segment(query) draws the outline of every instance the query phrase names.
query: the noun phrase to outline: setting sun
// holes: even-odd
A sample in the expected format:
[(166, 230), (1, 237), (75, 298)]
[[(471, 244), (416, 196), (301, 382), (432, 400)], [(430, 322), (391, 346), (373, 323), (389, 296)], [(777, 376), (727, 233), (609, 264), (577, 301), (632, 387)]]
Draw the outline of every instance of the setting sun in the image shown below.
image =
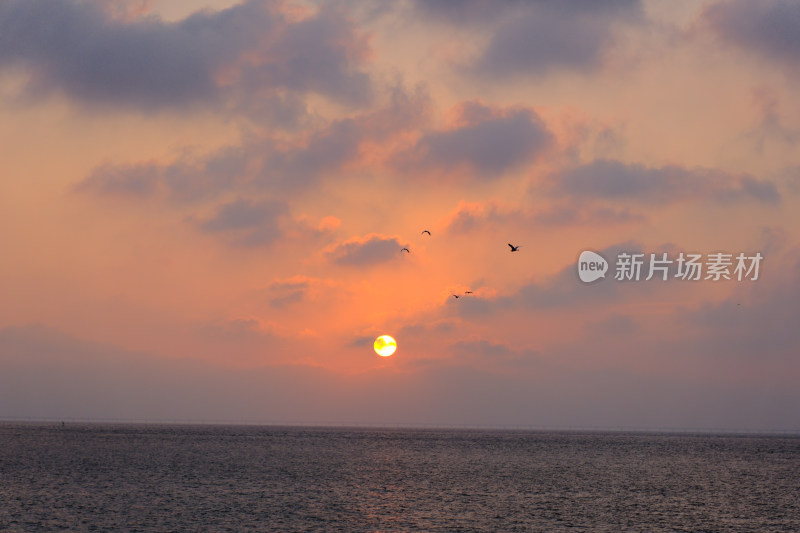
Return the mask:
[(388, 357), (392, 355), (396, 351), (397, 345), (395, 339), (388, 335), (382, 335), (377, 338), (374, 343), (374, 349), (377, 354), (383, 357)]

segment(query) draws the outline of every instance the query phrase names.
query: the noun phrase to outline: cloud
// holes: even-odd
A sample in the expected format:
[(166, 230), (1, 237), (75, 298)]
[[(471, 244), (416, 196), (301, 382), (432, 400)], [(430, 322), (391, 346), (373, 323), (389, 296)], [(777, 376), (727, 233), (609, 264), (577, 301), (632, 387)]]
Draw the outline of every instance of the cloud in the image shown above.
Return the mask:
[(161, 168), (155, 163), (142, 163), (130, 165), (116, 165), (105, 163), (94, 168), (89, 176), (75, 186), (75, 190), (79, 192), (91, 192), (105, 196), (115, 196), (144, 198), (153, 196), (161, 187)]
[(245, 184), (252, 156), (243, 147), (229, 146), (217, 150), (209, 154), (198, 154), (188, 150), (170, 164), (161, 164), (152, 161), (133, 164), (118, 164), (104, 163), (92, 169), (88, 176), (74, 187), (74, 191), (104, 196), (141, 199), (166, 195), (170, 200), (180, 202), (190, 202), (212, 198), (219, 193), (239, 187)]
[(649, 168), (639, 164), (627, 164), (612, 160), (596, 160), (590, 163), (566, 170), (552, 177), (553, 183), (552, 192), (577, 198), (612, 199), (635, 199), (650, 203), (669, 203), (687, 199), (705, 199), (723, 202), (748, 199), (767, 204), (778, 204), (781, 197), (774, 183), (747, 175), (733, 175), (710, 169), (687, 169), (677, 166), (668, 166), (657, 168)]
[(585, 330), (591, 335), (595, 337), (616, 337), (629, 336), (634, 334), (638, 327), (637, 323), (631, 316), (623, 314), (612, 314), (598, 321), (592, 322), (587, 322), (584, 326)]
[(623, 224), (631, 222), (643, 222), (648, 218), (640, 213), (635, 213), (626, 208), (622, 209), (616, 209), (608, 207), (581, 207), (573, 205), (557, 205), (550, 209), (538, 212), (533, 216), (533, 220), (537, 223), (544, 226), (572, 226), (585, 225), (589, 226)]
[(800, 3), (788, 0), (764, 0), (757, 2), (745, 0), (731, 0), (712, 4), (703, 11), (702, 20), (709, 25), (714, 32), (726, 41), (751, 52), (766, 60), (784, 65), (795, 73), (800, 66), (800, 34), (797, 30), (798, 22), (800, 18)]
[[(691, 324), (703, 326), (705, 337), (694, 347), (695, 351), (707, 350), (707, 354), (715, 354), (719, 357), (734, 358), (744, 360), (757, 356), (765, 361), (782, 359), (794, 365), (800, 345), (800, 332), (793, 317), (800, 316), (800, 302), (795, 296), (800, 288), (800, 248), (794, 247), (782, 254), (775, 250), (769, 255), (765, 255), (760, 270), (759, 279), (744, 286), (743, 290), (721, 302), (708, 303), (677, 318), (681, 327)], [(772, 236), (766, 231), (761, 237), (768, 247)]]
[(492, 28), (488, 43), (468, 69), (481, 77), (514, 77), (522, 75), (542, 75), (558, 69), (565, 69), (583, 71), (595, 69), (603, 63), (605, 55), (614, 43), (614, 28), (618, 23), (635, 21), (642, 16), (641, 3), (637, 0), (620, 0), (599, 2), (584, 1), (578, 2), (505, 2), (495, 9), (504, 9), (504, 16), (485, 13), (488, 7), (469, 2), (455, 7), (444, 2), (421, 2), (431, 11), (449, 15), (453, 21), (466, 20), (477, 22), (482, 19), (490, 22), (498, 18), (500, 22)]
[[(560, 353), (533, 353), (482, 339), (452, 344), (452, 356), (399, 372), (384, 369), (367, 371), (350, 378), (322, 368), (300, 365), (238, 366), (234, 364), (213, 364), (197, 359), (171, 359), (80, 340), (43, 326), (0, 328), (0, 417), (75, 420), (119, 420), (287, 423), (376, 423), (389, 424), (506, 425), (651, 428), (676, 427), (797, 430), (797, 388), (791, 378), (784, 384), (750, 382), (745, 386), (716, 377), (700, 382), (684, 376), (639, 374), (627, 368), (587, 368), (563, 363)], [(221, 325), (221, 333), (206, 337), (220, 353), (235, 355), (241, 343), (254, 337), (246, 319), (241, 323)], [(488, 362), (501, 358), (503, 366), (496, 370)]]
[(305, 144), (284, 150), (272, 149), (266, 158), (262, 170), (261, 182), (267, 184), (279, 184), (284, 188), (300, 188), (315, 181), (324, 172), (334, 172), (357, 156), (359, 146), (366, 134), (352, 117), (334, 121), (322, 130), (312, 133)]
[(294, 276), (290, 278), (281, 280), (275, 280), (270, 283), (265, 290), (268, 296), (269, 306), (277, 308), (283, 308), (293, 303), (301, 301), (305, 298), (307, 292), (313, 281), (317, 281), (304, 276)]
[[(280, 364), (267, 365), (271, 360), (287, 356), (286, 345), (267, 332), (260, 332), (248, 319), (201, 325), (196, 332), (210, 349), (216, 352), (214, 359), (227, 358), (227, 364), (213, 364), (198, 358), (179, 359), (125, 350), (118, 347), (80, 340), (46, 326), (8, 327), (0, 330), (0, 415), (28, 418), (141, 420), (276, 421), (297, 419), (316, 420), (313, 415), (328, 399), (335, 378), (322, 369)], [(319, 396), (306, 394), (306, 386), (319, 391)]]
[(369, 99), (370, 81), (367, 75), (353, 67), (368, 57), (369, 51), (367, 39), (357, 33), (345, 14), (334, 4), (322, 6), (315, 15), (287, 25), (282, 34), (270, 47), (268, 59), (262, 60), (247, 71), (248, 81), (256, 80), (256, 88), (277, 85), (292, 91), (309, 92), (332, 96), (342, 102), (360, 105)]
[(240, 146), (228, 146), (219, 149), (207, 155), (200, 155), (192, 153), (187, 153), (174, 164), (154, 169), (154, 172), (162, 184), (163, 188), (167, 189), (172, 200), (184, 202), (212, 198), (219, 192), (235, 189), (243, 183), (247, 175), (251, 157), (245, 148)]
[(276, 226), (279, 219), (287, 214), (289, 210), (285, 203), (279, 202), (264, 201), (258, 203), (240, 199), (221, 206), (214, 216), (200, 224), (200, 228), (204, 231), (211, 233), (244, 229), (265, 228)]
[(263, 349), (265, 344), (274, 347), (277, 337), (271, 332), (263, 328), (260, 322), (253, 318), (237, 318), (198, 324), (195, 329), (206, 341), (218, 342), (227, 345), (228, 351), (232, 345), (240, 349), (243, 345), (254, 344), (259, 345)]
[(9, 0), (0, 5), (0, 68), (19, 67), (29, 74), (29, 90), (36, 94), (60, 92), (87, 105), (120, 105), (143, 110), (186, 107), (193, 104), (222, 105), (227, 98), (240, 102), (267, 99), (273, 101), (283, 91), (320, 94), (350, 105), (366, 103), (370, 95), (370, 78), (358, 68), (368, 52), (367, 43), (338, 8), (327, 5), (299, 20), (283, 15), (279, 3), (250, 0), (220, 11), (201, 11), (174, 23), (151, 16), (116, 18), (96, 3), (73, 0)]
[[(459, 299), (458, 305), (450, 305), (448, 312), (463, 318), (478, 318), (490, 316), (504, 316), (509, 311), (542, 311), (553, 312), (560, 311), (577, 312), (589, 309), (599, 309), (632, 299), (651, 298), (656, 291), (668, 289), (674, 291), (681, 282), (687, 288), (691, 282), (683, 282), (670, 278), (666, 281), (661, 280), (658, 271), (648, 282), (650, 254), (655, 253), (658, 259), (660, 253), (669, 250), (670, 256), (674, 261), (675, 251), (668, 244), (645, 251), (639, 243), (626, 242), (616, 244), (597, 250), (610, 264), (605, 279), (590, 283), (584, 283), (578, 278), (577, 263), (580, 250), (576, 250), (574, 259), (555, 274), (544, 280), (531, 279), (508, 294), (502, 295), (477, 293), (473, 297)], [(622, 252), (630, 254), (643, 254), (639, 281), (615, 281), (615, 260)]]
[(334, 120), (312, 130), (299, 135), (289, 143), (269, 140), (251, 145), (247, 149), (257, 160), (258, 173), (254, 179), (254, 185), (265, 188), (276, 188), (284, 190), (295, 190), (317, 182), (324, 174), (333, 174), (348, 165), (358, 164), (360, 152), (365, 145), (385, 142), (394, 137), (415, 129), (426, 122), (430, 111), (431, 101), (426, 92), (419, 88), (411, 92), (397, 85), (388, 89), (388, 102), (376, 109)]
[(461, 201), (453, 213), (449, 215), (445, 230), (447, 232), (453, 234), (469, 233), (478, 229), (499, 224), (504, 225), (516, 218), (521, 218), (522, 214), (519, 210), (505, 209), (496, 203), (492, 202), (488, 202), (484, 204), (473, 202), (465, 202)]
[(232, 202), (221, 205), (212, 217), (198, 223), (198, 228), (202, 231), (210, 234), (221, 233), (235, 236), (235, 241), (246, 246), (264, 246), (270, 244), (282, 236), (281, 220), (289, 214), (288, 206), (284, 202), (268, 201), (255, 202), (247, 200), (239, 199)]
[(455, 210), (448, 217), (444, 231), (453, 234), (463, 234), (490, 228), (516, 226), (528, 228), (538, 226), (547, 227), (612, 225), (633, 222), (641, 222), (647, 218), (642, 215), (632, 212), (628, 209), (621, 209), (553, 203), (552, 206), (540, 210), (529, 208), (516, 208), (502, 205), (497, 202), (490, 201), (485, 203), (473, 203), (461, 202)]
[(793, 145), (800, 139), (800, 130), (786, 126), (783, 122), (778, 99), (773, 92), (767, 89), (761, 88), (753, 91), (753, 100), (758, 109), (759, 125), (744, 135), (753, 140), (758, 153), (762, 153), (766, 144), (773, 141)]
[(364, 266), (380, 263), (399, 258), (400, 249), (408, 245), (402, 243), (395, 237), (388, 237), (375, 234), (370, 234), (364, 237), (356, 237), (330, 247), (326, 252), (326, 256), (336, 264), (351, 266)]
[(553, 144), (553, 136), (537, 113), (531, 109), (518, 107), (506, 108), (491, 107), (477, 102), (464, 102), (455, 108), (455, 125), (449, 129), (426, 131), (412, 148), (397, 155), (394, 164), (402, 170), (433, 170), (451, 172), (465, 169), (481, 179), (491, 179), (531, 161), (542, 155)]
[(279, 193), (292, 192), (315, 183), (325, 175), (334, 175), (347, 165), (357, 164), (363, 145), (383, 143), (395, 136), (404, 134), (426, 122), (430, 109), (430, 97), (421, 89), (407, 91), (401, 87), (391, 87), (388, 92), (388, 101), (382, 107), (324, 123), (287, 139), (254, 134), (238, 145), (227, 146), (205, 153), (186, 149), (168, 162), (147, 161), (133, 164), (119, 164), (105, 163), (97, 166), (74, 189), (79, 192), (105, 196), (128, 197), (138, 199), (164, 196), (174, 202), (192, 202), (209, 199), (230, 191), (247, 192), (266, 190)]
[(516, 371), (535, 368), (541, 363), (540, 354), (532, 350), (513, 347), (506, 344), (482, 339), (478, 340), (459, 341), (450, 345), (450, 349), (460, 365), (466, 363), (482, 368), (490, 368), (494, 372), (511, 370)]
[(484, 24), (488, 21), (493, 21), (507, 13), (510, 9), (526, 5), (523, 0), (511, 0), (488, 2), (477, 0), (452, 1), (448, 0), (416, 0), (413, 4), (415, 9), (426, 19), (433, 19), (439, 22), (455, 25), (474, 24)]

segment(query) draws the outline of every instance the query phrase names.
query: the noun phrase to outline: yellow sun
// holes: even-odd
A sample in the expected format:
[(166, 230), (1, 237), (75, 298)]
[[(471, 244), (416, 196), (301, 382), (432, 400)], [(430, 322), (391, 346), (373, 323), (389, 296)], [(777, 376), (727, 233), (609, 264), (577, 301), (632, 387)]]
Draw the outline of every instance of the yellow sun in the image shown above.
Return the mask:
[(387, 335), (382, 335), (377, 338), (374, 343), (374, 349), (377, 354), (383, 357), (388, 357), (392, 355), (396, 350), (397, 346), (396, 342), (391, 336)]

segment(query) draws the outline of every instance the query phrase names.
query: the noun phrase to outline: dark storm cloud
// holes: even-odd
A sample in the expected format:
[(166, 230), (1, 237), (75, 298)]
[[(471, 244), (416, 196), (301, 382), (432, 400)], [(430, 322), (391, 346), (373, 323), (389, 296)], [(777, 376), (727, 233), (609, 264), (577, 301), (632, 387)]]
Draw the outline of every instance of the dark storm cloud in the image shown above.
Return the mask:
[(451, 170), (466, 166), (480, 178), (492, 178), (537, 158), (553, 143), (553, 137), (543, 121), (533, 110), (521, 108), (495, 109), (476, 102), (465, 102), (459, 108), (460, 119), (456, 128), (426, 132), (412, 149), (397, 156), (395, 164), (402, 169), (422, 169)]
[(263, 201), (257, 202), (240, 199), (220, 206), (215, 214), (210, 218), (197, 224), (201, 231), (212, 234), (222, 234), (231, 238), (238, 244), (249, 246), (267, 246), (284, 235), (281, 226), (282, 220), (288, 216), (289, 210), (285, 203), (273, 201)]
[(628, 164), (611, 160), (597, 160), (591, 163), (572, 168), (554, 177), (554, 192), (578, 198), (582, 197), (602, 199), (635, 199), (655, 203), (667, 203), (689, 198), (728, 201), (749, 199), (768, 204), (777, 204), (780, 200), (780, 195), (774, 183), (756, 179), (748, 175), (732, 175), (708, 169), (687, 169), (676, 166), (650, 168), (637, 164)]
[(369, 235), (364, 238), (351, 239), (335, 246), (328, 250), (326, 255), (333, 262), (341, 265), (356, 266), (363, 266), (385, 262), (399, 257), (400, 251), (405, 245), (393, 237), (386, 237), (379, 235)]
[(790, 0), (763, 0), (756, 2), (745, 0), (732, 0), (724, 2), (718, 2), (706, 8), (702, 17), (718, 35), (727, 41), (757, 54), (766, 60), (781, 62), (796, 70), (800, 65), (800, 3)]
[(562, 68), (582, 70), (593, 69), (602, 63), (604, 54), (614, 43), (614, 26), (620, 22), (632, 22), (642, 17), (640, 0), (626, 0), (551, 2), (547, 1), (527, 2), (512, 0), (501, 2), (485, 2), (474, 0), (462, 2), (452, 2), (445, 0), (417, 0), (414, 7), (427, 18), (459, 26), (468, 25), (474, 27), (489, 26), (491, 32), (488, 44), (469, 68), (478, 76), (514, 76), (530, 74), (543, 74), (553, 69)]
[(369, 79), (356, 68), (364, 53), (364, 44), (343, 15), (335, 9), (323, 8), (313, 16), (299, 21), (288, 21), (269, 2), (249, 1), (221, 11), (202, 11), (172, 24), (152, 16), (127, 20), (113, 18), (96, 4), (74, 0), (8, 0), (0, 5), (0, 69), (17, 66), (29, 74), (30, 86), (34, 93), (62, 92), (75, 99), (88, 104), (119, 104), (144, 109), (178, 107), (196, 103), (219, 103), (230, 94), (241, 100), (269, 97), (275, 89), (323, 94), (346, 103), (363, 103), (369, 94)]

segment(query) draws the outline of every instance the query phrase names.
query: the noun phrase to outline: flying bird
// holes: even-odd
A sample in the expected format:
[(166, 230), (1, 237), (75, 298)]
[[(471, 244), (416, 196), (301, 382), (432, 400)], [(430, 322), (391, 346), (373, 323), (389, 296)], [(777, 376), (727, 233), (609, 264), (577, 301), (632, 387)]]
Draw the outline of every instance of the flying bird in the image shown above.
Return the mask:
[(455, 294), (452, 294), (452, 298), (453, 297), (457, 299), (461, 297), (460, 296)]
[(404, 251), (408, 253), (410, 253), (410, 250), (407, 248), (405, 247), (400, 249), (401, 253)]
[(473, 291), (465, 291), (464, 295), (465, 294), (473, 294)]
[(431, 232), (428, 230), (423, 230), (421, 233), (421, 235), (426, 233), (430, 236), (431, 236)]
[(519, 250), (520, 246), (515, 246), (509, 243), (508, 242), (508, 246), (512, 249), (509, 251), (514, 252), (515, 252)]

